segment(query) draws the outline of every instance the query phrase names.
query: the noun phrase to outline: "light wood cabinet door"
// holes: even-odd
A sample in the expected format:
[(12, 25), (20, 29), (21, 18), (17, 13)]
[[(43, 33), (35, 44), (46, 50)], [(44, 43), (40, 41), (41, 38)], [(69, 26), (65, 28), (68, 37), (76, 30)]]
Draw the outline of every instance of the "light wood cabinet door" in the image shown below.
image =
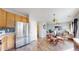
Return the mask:
[(2, 40), (1, 50), (3, 50), (1, 51), (7, 50), (7, 37), (5, 35)]
[(29, 18), (24, 16), (20, 16), (22, 17), (21, 22), (28, 23), (29, 22)]
[(26, 17), (22, 16), (21, 17), (21, 22), (27, 23), (26, 22)]
[(16, 22), (21, 22), (28, 23), (29, 21), (29, 19), (28, 18), (24, 16), (19, 16), (17, 15), (15, 16)]
[(14, 48), (14, 34), (11, 34), (7, 36), (7, 50)]
[(15, 17), (14, 19), (15, 15), (9, 12), (7, 12), (7, 26), (5, 27), (14, 28), (15, 26)]
[(29, 19), (30, 18), (26, 17), (26, 22), (29, 23)]
[(6, 25), (6, 11), (5, 11), (2, 9), (0, 9), (0, 27), (5, 27)]
[(15, 22), (21, 22), (22, 17), (18, 15), (15, 15)]

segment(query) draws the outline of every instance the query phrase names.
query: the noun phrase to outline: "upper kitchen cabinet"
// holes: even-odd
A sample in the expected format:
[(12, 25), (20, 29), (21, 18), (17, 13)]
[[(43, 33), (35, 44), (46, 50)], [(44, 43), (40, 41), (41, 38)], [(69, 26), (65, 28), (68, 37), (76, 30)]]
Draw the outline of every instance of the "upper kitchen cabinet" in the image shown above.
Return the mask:
[(9, 12), (7, 12), (7, 23), (6, 27), (13, 28), (15, 27), (15, 15)]
[(15, 22), (21, 22), (22, 18), (21, 16), (17, 15), (15, 15)]
[(26, 17), (26, 22), (29, 23), (29, 19), (30, 18)]
[(0, 27), (5, 27), (6, 25), (6, 11), (5, 11), (2, 9), (0, 9)]
[(27, 17), (23, 16), (16, 15), (15, 18), (16, 22), (20, 22), (27, 23), (29, 22), (29, 19)]
[(22, 16), (21, 22), (22, 22), (26, 23), (27, 21), (26, 17)]

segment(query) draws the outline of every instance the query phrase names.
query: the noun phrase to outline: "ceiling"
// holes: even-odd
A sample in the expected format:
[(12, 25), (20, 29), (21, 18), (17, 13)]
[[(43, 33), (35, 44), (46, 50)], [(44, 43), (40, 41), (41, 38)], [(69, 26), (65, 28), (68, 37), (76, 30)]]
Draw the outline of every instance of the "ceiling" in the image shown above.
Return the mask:
[(12, 12), (16, 12), (18, 14), (22, 14), (26, 16), (29, 16), (29, 18), (37, 21), (52, 21), (54, 18), (53, 14), (55, 14), (55, 19), (56, 17), (57, 21), (62, 22), (71, 21), (73, 17), (74, 17), (78, 10), (79, 9), (71, 8), (4, 8), (7, 10)]

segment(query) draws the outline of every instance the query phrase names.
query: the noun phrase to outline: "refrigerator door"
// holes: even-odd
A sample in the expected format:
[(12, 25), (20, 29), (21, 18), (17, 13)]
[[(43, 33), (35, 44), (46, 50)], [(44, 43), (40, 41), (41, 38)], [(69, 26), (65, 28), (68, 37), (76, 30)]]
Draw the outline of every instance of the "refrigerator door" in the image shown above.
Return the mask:
[(23, 23), (21, 22), (17, 22), (16, 25), (16, 37), (23, 37)]
[(16, 38), (17, 42), (16, 40), (16, 48), (20, 47), (24, 45), (24, 38)]
[(16, 48), (23, 46), (25, 41), (24, 38), (23, 27), (23, 23), (21, 22), (17, 22), (16, 25)]
[(24, 23), (24, 30), (23, 28), (24, 32), (23, 30), (24, 34), (25, 39), (24, 37), (25, 41), (25, 45), (26, 44), (30, 43), (29, 37), (29, 33), (28, 28), (29, 30), (28, 26), (29, 27), (28, 23)]

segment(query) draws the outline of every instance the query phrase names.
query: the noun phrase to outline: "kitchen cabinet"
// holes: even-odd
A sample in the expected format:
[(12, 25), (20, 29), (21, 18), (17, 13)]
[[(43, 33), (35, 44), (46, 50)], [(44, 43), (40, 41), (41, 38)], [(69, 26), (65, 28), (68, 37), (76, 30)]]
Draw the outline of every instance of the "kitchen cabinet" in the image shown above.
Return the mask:
[(7, 37), (7, 50), (14, 48), (14, 34), (9, 34)]
[(7, 50), (7, 37), (5, 35), (2, 39), (2, 44), (1, 49), (2, 51)]
[(4, 36), (2, 40), (2, 45), (1, 50), (3, 51), (8, 50), (14, 48), (14, 34), (8, 34)]
[(21, 22), (22, 18), (21, 16), (17, 15), (15, 15), (15, 22)]
[(14, 19), (15, 15), (9, 12), (7, 12), (7, 23), (6, 27), (13, 28), (15, 27), (15, 17)]
[(16, 15), (15, 18), (16, 22), (22, 22), (26, 23), (27, 22), (28, 24), (29, 20), (27, 17), (23, 16)]
[(26, 21), (26, 17), (22, 16), (21, 18), (21, 22), (22, 22), (26, 23), (27, 19)]
[(26, 17), (26, 22), (29, 23), (29, 19), (30, 18)]
[(6, 10), (0, 9), (0, 27), (6, 28), (4, 27), (13, 28), (15, 27), (15, 23), (18, 22), (27, 22), (28, 23), (29, 22), (29, 18), (24, 16), (16, 15), (12, 13), (8, 12), (4, 11)]
[(0, 27), (5, 27), (6, 25), (6, 11), (5, 11), (2, 9), (0, 9)]
[(27, 17), (23, 16), (22, 17), (21, 22), (28, 23), (29, 21), (29, 19)]

